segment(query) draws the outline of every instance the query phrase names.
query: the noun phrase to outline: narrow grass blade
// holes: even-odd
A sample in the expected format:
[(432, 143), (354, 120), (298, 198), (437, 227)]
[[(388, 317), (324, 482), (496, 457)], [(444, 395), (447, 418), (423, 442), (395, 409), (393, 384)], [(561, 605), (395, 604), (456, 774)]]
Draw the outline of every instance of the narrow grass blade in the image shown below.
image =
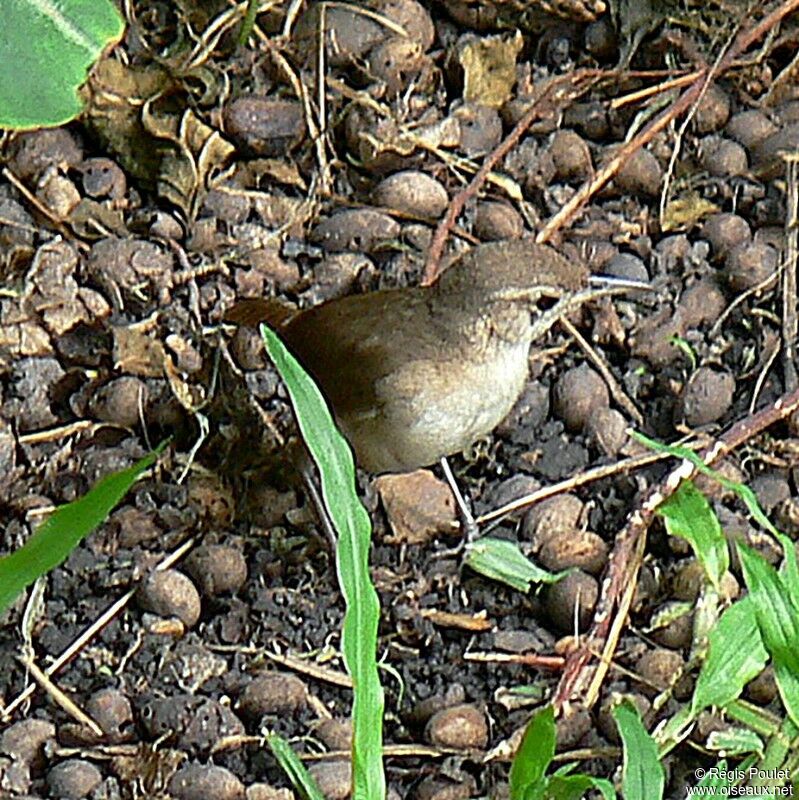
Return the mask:
[(528, 592), (532, 584), (545, 583), (554, 583), (563, 578), (569, 571), (551, 573), (538, 567), (523, 554), (517, 543), (497, 538), (485, 537), (470, 544), (467, 548), (465, 562), (470, 568), (486, 577), (506, 584), (519, 591)]
[(267, 736), (267, 742), (278, 763), (288, 776), (294, 787), (299, 793), (302, 800), (326, 800), (313, 777), (307, 770), (302, 762), (285, 739), (276, 734)]
[(384, 698), (378, 675), (376, 658), (379, 600), (370, 578), (368, 561), (371, 533), (370, 519), (357, 495), (353, 457), (348, 444), (336, 428), (321, 392), (274, 332), (266, 326), (261, 327), (267, 351), (285, 382), (302, 436), (320, 473), (323, 501), (338, 535), (336, 558), (338, 577), (346, 605), (342, 637), (342, 647), (347, 668), (353, 680), (353, 800), (381, 800), (386, 794), (382, 761), (382, 725)]
[(26, 587), (64, 561), (79, 542), (105, 520), (109, 513), (120, 501), (142, 472), (152, 465), (162, 449), (163, 445), (154, 452), (144, 457), (131, 467), (103, 477), (82, 497), (57, 509), (36, 531), (21, 548), (10, 554), (0, 558), (0, 614), (4, 611)]
[(738, 549), (745, 581), (755, 610), (755, 615), (765, 648), (771, 657), (778, 689), (782, 700), (789, 715), (794, 724), (799, 724), (799, 614), (790, 596), (790, 590), (778, 572), (756, 551), (739, 542)]
[(556, 740), (556, 732), (553, 707), (548, 705), (534, 715), (527, 727), (511, 766), (509, 779), (511, 800), (532, 800), (538, 796), (543, 797), (546, 772), (554, 757)]
[(721, 592), (721, 579), (729, 567), (729, 553), (727, 543), (717, 517), (704, 496), (690, 481), (684, 481), (672, 496), (658, 507), (657, 513), (663, 517), (669, 534), (685, 539), (691, 546), (706, 575), (717, 591)]
[(767, 517), (761, 508), (754, 493), (751, 488), (739, 482), (732, 481), (706, 465), (698, 454), (688, 448), (677, 445), (668, 445), (649, 438), (636, 431), (632, 431), (633, 438), (656, 452), (667, 453), (677, 458), (683, 459), (693, 464), (699, 472), (710, 477), (726, 488), (738, 495), (753, 518), (767, 530), (776, 536), (779, 532)]
[(623, 747), (622, 793), (625, 800), (662, 800), (665, 783), (665, 775), (658, 756), (658, 747), (641, 722), (638, 712), (634, 705), (627, 700), (623, 701), (613, 709), (612, 714), (617, 724)]

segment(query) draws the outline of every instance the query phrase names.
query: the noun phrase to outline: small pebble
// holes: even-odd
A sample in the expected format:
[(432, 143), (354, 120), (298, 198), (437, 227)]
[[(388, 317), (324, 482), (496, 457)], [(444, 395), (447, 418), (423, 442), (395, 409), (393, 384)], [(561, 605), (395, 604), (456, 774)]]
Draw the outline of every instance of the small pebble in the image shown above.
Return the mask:
[(147, 405), (148, 393), (146, 385), (141, 379), (131, 376), (123, 376), (103, 385), (92, 396), (89, 403), (90, 412), (96, 419), (124, 427), (132, 428), (137, 426), (141, 420)]
[(302, 105), (294, 100), (286, 100), (254, 95), (241, 95), (225, 107), (223, 114), (226, 131), (236, 144), (250, 154), (260, 157), (271, 157), (284, 156), (288, 150), (297, 145), (305, 135), (305, 119)]
[(352, 743), (352, 722), (350, 718), (333, 718), (321, 721), (314, 729), (315, 734), (325, 745), (330, 750), (350, 750)]
[(297, 676), (275, 672), (267, 672), (256, 677), (247, 683), (239, 700), (238, 707), (241, 712), (251, 717), (259, 717), (266, 714), (277, 714), (286, 715), (295, 713), (306, 706), (308, 698), (308, 693), (305, 685)]
[(464, 104), (455, 109), (452, 113), (452, 117), (459, 123), (460, 135), (459, 151), (470, 158), (478, 158), (493, 150), (501, 142), (503, 128), (499, 114), (495, 109), (476, 104)]
[(682, 657), (675, 651), (663, 648), (657, 648), (645, 652), (638, 661), (636, 667), (637, 672), (644, 683), (643, 691), (648, 694), (653, 694), (665, 690), (676, 683), (681, 675), (685, 665)]
[(431, 717), (425, 729), (425, 739), (435, 746), (463, 749), (481, 749), (486, 746), (488, 739), (488, 728), (484, 713), (473, 704), (462, 704), (453, 707), (440, 710)]
[(243, 555), (239, 549), (224, 545), (201, 545), (190, 553), (185, 562), (185, 569), (194, 580), (202, 593), (209, 597), (229, 592), (235, 593), (240, 589), (247, 579), (247, 565)]
[(102, 775), (99, 769), (90, 762), (80, 759), (68, 759), (57, 764), (49, 769), (47, 776), (47, 785), (51, 796), (65, 800), (79, 800), (86, 797), (98, 787), (102, 780)]
[(578, 530), (573, 530), (569, 535), (550, 537), (545, 541), (538, 554), (538, 558), (542, 566), (553, 572), (564, 570), (574, 567), (579, 568), (588, 573), (598, 575), (607, 564), (608, 546), (597, 534), (590, 531)]
[(680, 400), (680, 409), (685, 422), (692, 427), (702, 426), (721, 419), (728, 411), (732, 403), (735, 386), (735, 378), (731, 373), (701, 366), (693, 374), (684, 388)]
[(762, 706), (767, 706), (778, 697), (778, 689), (772, 664), (768, 664), (760, 674), (747, 684), (744, 691), (746, 696), (752, 701)]
[(745, 291), (761, 284), (765, 290), (777, 280), (776, 270), (779, 262), (779, 254), (771, 245), (754, 242), (739, 244), (730, 250), (725, 261), (724, 271), (731, 288), (737, 291)]
[(327, 761), (322, 761), (311, 764), (308, 770), (316, 782), (319, 789), (326, 800), (349, 800), (352, 789), (351, 776), (352, 766), (349, 760), (338, 759)]
[(124, 693), (115, 688), (110, 687), (95, 692), (90, 696), (86, 704), (86, 712), (100, 727), (111, 740), (117, 742), (122, 741), (127, 737), (132, 734), (133, 712), (130, 701)]
[(310, 236), (312, 242), (319, 245), (328, 253), (349, 250), (359, 252), (372, 253), (390, 241), (398, 239), (400, 232), (400, 225), (389, 216), (373, 209), (348, 209), (321, 220), (313, 229)]
[(474, 223), (474, 233), (483, 241), (494, 241), (520, 238), (524, 230), (524, 223), (520, 214), (509, 204), (498, 201), (483, 201), (477, 204)]
[(590, 712), (583, 705), (571, 702), (557, 721), (556, 738), (556, 750), (565, 750), (574, 748), (589, 732), (592, 728), (594, 723)]
[(628, 429), (628, 422), (620, 412), (615, 409), (600, 407), (590, 413), (585, 429), (589, 442), (607, 456), (616, 456), (629, 440)]
[(610, 131), (608, 117), (604, 104), (594, 101), (580, 103), (572, 103), (564, 112), (563, 125), (574, 129), (591, 141), (600, 142), (608, 138)]
[(749, 483), (750, 487), (755, 493), (761, 506), (766, 512), (770, 512), (778, 505), (790, 499), (791, 495), (791, 488), (786, 478), (778, 473), (764, 473), (753, 478)]
[(590, 152), (586, 143), (579, 134), (571, 130), (559, 130), (554, 135), (549, 147), (549, 151), (556, 169), (556, 177), (563, 181), (579, 183), (587, 179), (593, 172), (593, 166)]
[(700, 159), (703, 167), (712, 175), (718, 177), (731, 177), (741, 175), (748, 171), (748, 156), (743, 146), (734, 141), (716, 136), (706, 138), (701, 144), (700, 151)]
[(386, 177), (375, 188), (372, 193), (372, 201), (377, 205), (411, 214), (435, 218), (439, 217), (448, 206), (449, 198), (446, 190), (440, 182), (426, 173), (415, 170), (405, 170)]
[(659, 196), (663, 174), (662, 169), (656, 157), (646, 149), (639, 149), (624, 163), (614, 179), (614, 183), (621, 191), (630, 193), (635, 196), (650, 197)]
[(701, 235), (710, 242), (714, 255), (718, 259), (722, 259), (737, 245), (751, 241), (752, 235), (748, 222), (739, 215), (728, 213), (719, 213), (709, 216), (702, 228)]
[(200, 595), (194, 583), (184, 574), (172, 569), (156, 571), (147, 576), (137, 591), (137, 601), (142, 608), (163, 617), (178, 617), (189, 629), (198, 622), (201, 611)]
[(611, 258), (604, 267), (603, 272), (608, 275), (621, 278), (644, 281), (649, 281), (649, 275), (642, 259), (634, 254), (628, 253), (618, 253)]
[(737, 113), (731, 117), (726, 127), (726, 134), (748, 149), (752, 147), (762, 140), (776, 132), (778, 129), (777, 125), (773, 122), (761, 111), (753, 109)]
[(525, 514), (522, 527), (522, 536), (533, 542), (539, 547), (551, 537), (567, 535), (572, 531), (580, 527), (580, 522), (585, 508), (584, 503), (574, 494), (561, 494), (538, 503)]
[(579, 630), (584, 632), (590, 624), (599, 594), (599, 586), (596, 578), (576, 569), (556, 583), (547, 587), (544, 604), (547, 615), (556, 629), (563, 632), (573, 632), (575, 625), (575, 607), (577, 610), (576, 618)]
[(584, 429), (591, 414), (598, 408), (609, 406), (609, 393), (606, 385), (602, 378), (586, 364), (582, 364), (569, 370), (559, 377), (553, 391), (553, 410), (564, 422), (569, 431), (580, 431)]
[(56, 731), (55, 726), (52, 722), (34, 718), (26, 718), (7, 727), (0, 736), (0, 752), (14, 759), (36, 767), (43, 765), (43, 748), (46, 742), (54, 740)]
[(713, 82), (708, 86), (696, 108), (692, 121), (695, 129), (699, 134), (712, 133), (719, 130), (727, 123), (730, 113), (730, 99), (726, 92)]
[(244, 787), (238, 777), (224, 767), (208, 764), (190, 764), (179, 769), (172, 777), (169, 782), (169, 794), (178, 800), (239, 800), (245, 797)]

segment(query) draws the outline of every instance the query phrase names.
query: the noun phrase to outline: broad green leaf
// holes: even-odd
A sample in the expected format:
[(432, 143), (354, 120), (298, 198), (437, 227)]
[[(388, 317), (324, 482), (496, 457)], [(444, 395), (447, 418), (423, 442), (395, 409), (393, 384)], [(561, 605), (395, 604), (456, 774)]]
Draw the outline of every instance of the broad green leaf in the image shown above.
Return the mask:
[(736, 602), (723, 613), (709, 636), (708, 655), (696, 683), (691, 707), (694, 716), (709, 706), (722, 707), (739, 696), (745, 685), (762, 671), (768, 661), (768, 656), (762, 640), (752, 599), (748, 596)]
[(76, 91), (86, 80), (88, 71), (106, 46), (121, 39), (125, 23), (110, 0), (3, 0), (0, 12), (0, 128), (27, 129), (60, 125), (76, 117), (83, 110)]
[(303, 439), (319, 471), (324, 505), (337, 532), (336, 561), (339, 582), (346, 605), (342, 641), (345, 663), (353, 681), (353, 800), (374, 800), (385, 797), (385, 779), (382, 762), (382, 728), (384, 697), (378, 674), (376, 659), (379, 602), (369, 574), (370, 520), (356, 493), (353, 456), (348, 444), (336, 428), (321, 392), (274, 332), (262, 324), (261, 329), (267, 351), (285, 383)]
[(623, 746), (622, 793), (625, 800), (662, 800), (665, 783), (665, 774), (658, 756), (658, 747), (643, 725), (635, 706), (626, 699), (613, 708), (612, 713), (617, 725)]
[(103, 477), (82, 497), (57, 509), (35, 532), (22, 547), (0, 559), (0, 614), (6, 609), (23, 589), (64, 561), (79, 542), (105, 520), (110, 512), (119, 502), (142, 472), (152, 465), (163, 446), (146, 456), (129, 468)]
[(738, 549), (745, 581), (755, 610), (755, 615), (765, 648), (772, 659), (778, 690), (789, 716), (795, 724), (799, 724), (799, 614), (791, 599), (789, 589), (779, 574), (758, 552), (738, 542)]
[(307, 770), (302, 762), (285, 739), (276, 734), (272, 734), (267, 737), (267, 741), (278, 763), (288, 776), (303, 800), (326, 800), (313, 777)]
[(563, 578), (569, 572), (550, 573), (537, 566), (524, 555), (517, 544), (506, 540), (489, 537), (484, 537), (467, 546), (465, 563), (475, 571), (489, 578), (506, 584), (519, 591), (528, 592), (532, 584), (543, 583), (554, 583)]
[(729, 567), (729, 554), (726, 540), (716, 516), (706, 499), (690, 481), (684, 481), (673, 495), (658, 507), (657, 513), (663, 517), (669, 534), (685, 539), (691, 546), (706, 575), (718, 592), (721, 590), (721, 579)]
[(511, 765), (509, 780), (511, 800), (532, 800), (536, 797), (541, 796), (545, 785), (545, 774), (554, 756), (556, 740), (556, 731), (553, 706), (549, 705), (536, 713), (528, 724), (521, 742)]

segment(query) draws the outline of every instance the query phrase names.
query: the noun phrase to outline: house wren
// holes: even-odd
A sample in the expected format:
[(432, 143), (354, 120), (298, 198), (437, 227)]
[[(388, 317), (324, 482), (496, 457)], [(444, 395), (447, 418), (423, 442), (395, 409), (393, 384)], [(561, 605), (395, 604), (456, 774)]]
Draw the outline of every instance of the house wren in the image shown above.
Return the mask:
[[(331, 300), (286, 318), (276, 326), (284, 341), (317, 382), (332, 407), (338, 425), (354, 449), (358, 465), (374, 473), (408, 471), (433, 464), (442, 457), (460, 451), (491, 430), (510, 412), (527, 380), (529, 346), (561, 316), (587, 299), (588, 272), (583, 265), (566, 259), (552, 248), (525, 239), (479, 245), (460, 257), (432, 286), (390, 289)], [(241, 301), (228, 316), (231, 321), (251, 324), (263, 319), (264, 300)], [(536, 303), (547, 296), (557, 301), (549, 311), (540, 312)]]

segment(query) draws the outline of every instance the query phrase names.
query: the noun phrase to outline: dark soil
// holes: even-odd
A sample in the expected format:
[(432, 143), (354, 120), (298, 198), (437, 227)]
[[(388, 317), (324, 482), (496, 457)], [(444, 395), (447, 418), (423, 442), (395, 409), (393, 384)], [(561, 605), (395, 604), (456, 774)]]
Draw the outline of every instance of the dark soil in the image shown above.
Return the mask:
[[(84, 118), (61, 129), (2, 136), (0, 191), (0, 502), (3, 552), (19, 547), (53, 507), (74, 500), (105, 474), (130, 465), (169, 435), (171, 446), (107, 521), (47, 577), (40, 605), (22, 596), (0, 623), (0, 797), (284, 799), (295, 796), (261, 737), (273, 731), (290, 739), (330, 798), (347, 797), (350, 693), (339, 647), (343, 609), (330, 548), (286, 454), (295, 429), (285, 394), (254, 330), (224, 323), (237, 300), (271, 295), (304, 308), (337, 296), (419, 282), (436, 223), (476, 169), (524, 114), (540, 87), (587, 69), (604, 71), (578, 94), (552, 97), (478, 194), (469, 199), (446, 243), (448, 256), (478, 241), (534, 235), (594, 175), (633, 130), (677, 98), (666, 92), (616, 107), (612, 101), (663, 80), (714, 60), (739, 23), (748, 31), (764, 9), (747, 14), (732, 0), (688, 13), (665, 1), (640, 14), (567, 1), (550, 13), (528, 3), (374, 0), (375, 15), (341, 4), (326, 7), (325, 109), (318, 109), (319, 9), (281, 2), (261, 15), (247, 47), (236, 45), (240, 22), (226, 3), (137, 3), (124, 40), (94, 69)], [(645, 490), (666, 475), (666, 461), (632, 471), (623, 461), (644, 451), (628, 437), (628, 426), (667, 440), (715, 434), (798, 386), (790, 325), (780, 275), (790, 240), (787, 168), (778, 153), (799, 141), (799, 87), (791, 70), (799, 29), (790, 18), (767, 43), (755, 42), (741, 67), (715, 77), (686, 128), (667, 126), (557, 232), (553, 245), (597, 272), (651, 282), (652, 290), (590, 304), (571, 319), (615, 379), (611, 387), (562, 325), (532, 348), (530, 382), (506, 422), (451, 463), (477, 514), (597, 466), (621, 464), (616, 471), (502, 521), (491, 533), (512, 540), (549, 570), (576, 568), (563, 582), (524, 595), (464, 568), (451, 500), (437, 473), (390, 480), (360, 473), (360, 490), (373, 521), (372, 574), (382, 606), (378, 656), (385, 662), (387, 774), (392, 798), (506, 798), (510, 755), (532, 711), (550, 699), (560, 673), (512, 660), (571, 653), (575, 624), (587, 631), (617, 533)], [(628, 624), (595, 707), (572, 704), (559, 722), (559, 751), (579, 750), (580, 770), (610, 778), (620, 763), (610, 699), (624, 693), (637, 702), (649, 731), (690, 696), (692, 611), (658, 627), (652, 622), (676, 600), (695, 601), (701, 584), (690, 549), (654, 522)], [(796, 427), (790, 419), (727, 460), (722, 469), (754, 487), (764, 507), (791, 536), (796, 532)], [(683, 798), (696, 766), (715, 763), (702, 747), (721, 719), (709, 718), (666, 762), (668, 798)], [(773, 561), (776, 555), (731, 494), (707, 484), (729, 539), (748, 539)], [(32, 680), (25, 659), (45, 670), (79, 639), (75, 654), (51, 676), (57, 688), (100, 726), (95, 732), (46, 687), (18, 700)], [(777, 694), (767, 675), (751, 687), (750, 699), (768, 707)], [(84, 640), (79, 638), (131, 589), (133, 595)]]

